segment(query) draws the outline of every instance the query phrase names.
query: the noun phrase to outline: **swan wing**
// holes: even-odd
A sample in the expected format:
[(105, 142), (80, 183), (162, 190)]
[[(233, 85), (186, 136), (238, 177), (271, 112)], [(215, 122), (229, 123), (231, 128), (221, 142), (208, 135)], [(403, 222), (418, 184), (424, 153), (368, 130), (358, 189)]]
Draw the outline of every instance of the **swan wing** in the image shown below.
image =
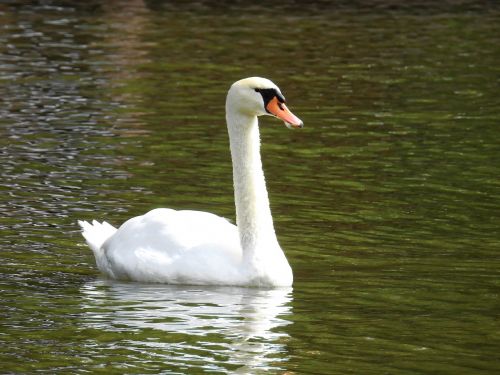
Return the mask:
[(205, 284), (236, 283), (233, 279), (238, 277), (238, 268), (241, 262), (242, 255), (237, 227), (222, 217), (207, 212), (184, 210), (180, 211), (162, 208), (150, 211), (144, 215), (135, 217), (127, 221), (101, 244), (99, 251), (95, 253), (98, 266), (102, 272), (115, 279), (128, 279), (137, 281), (150, 282)]

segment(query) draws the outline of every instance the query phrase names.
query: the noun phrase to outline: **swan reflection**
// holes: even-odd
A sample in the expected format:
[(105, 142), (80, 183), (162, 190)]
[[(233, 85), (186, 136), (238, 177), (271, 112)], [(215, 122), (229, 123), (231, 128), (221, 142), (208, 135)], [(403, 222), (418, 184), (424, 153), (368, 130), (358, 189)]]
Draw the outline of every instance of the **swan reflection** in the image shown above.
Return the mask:
[(279, 369), (279, 363), (288, 360), (285, 345), (289, 335), (281, 328), (291, 323), (287, 318), (291, 312), (292, 288), (266, 289), (227, 287), (198, 287), (127, 283), (103, 280), (97, 280), (82, 286), (83, 302), (82, 324), (86, 327), (111, 332), (129, 332), (142, 333), (140, 343), (136, 340), (129, 343), (140, 351), (147, 347), (150, 355), (158, 356), (170, 363), (190, 362), (203, 363), (202, 367), (223, 369), (230, 365), (233, 373), (259, 370)]

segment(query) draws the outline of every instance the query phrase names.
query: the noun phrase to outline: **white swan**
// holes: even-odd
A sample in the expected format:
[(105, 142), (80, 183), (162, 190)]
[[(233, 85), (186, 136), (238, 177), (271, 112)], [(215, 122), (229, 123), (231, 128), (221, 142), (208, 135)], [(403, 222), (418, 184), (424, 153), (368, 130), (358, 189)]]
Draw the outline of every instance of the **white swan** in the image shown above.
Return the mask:
[(94, 253), (99, 270), (110, 278), (177, 284), (256, 286), (290, 286), (293, 281), (292, 270), (276, 238), (260, 156), (260, 140), (257, 116), (271, 114), (283, 120), (288, 127), (303, 127), (302, 121), (290, 112), (285, 104), (285, 100), (278, 87), (268, 79), (252, 77), (235, 82), (229, 90), (226, 101), (226, 115), (233, 168), (237, 227), (223, 218), (207, 212), (159, 208), (125, 222), (118, 230), (107, 223), (79, 221), (85, 239)]

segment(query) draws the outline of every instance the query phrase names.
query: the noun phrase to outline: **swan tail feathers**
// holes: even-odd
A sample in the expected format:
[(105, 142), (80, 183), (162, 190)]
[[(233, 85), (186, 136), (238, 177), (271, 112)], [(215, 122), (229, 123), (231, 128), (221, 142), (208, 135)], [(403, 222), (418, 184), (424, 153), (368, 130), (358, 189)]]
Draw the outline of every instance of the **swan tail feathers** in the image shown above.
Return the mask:
[(82, 234), (86, 241), (88, 245), (93, 251), (97, 255), (105, 241), (115, 233), (117, 229), (105, 221), (100, 223), (93, 219), (92, 223), (85, 221), (77, 221), (82, 230)]

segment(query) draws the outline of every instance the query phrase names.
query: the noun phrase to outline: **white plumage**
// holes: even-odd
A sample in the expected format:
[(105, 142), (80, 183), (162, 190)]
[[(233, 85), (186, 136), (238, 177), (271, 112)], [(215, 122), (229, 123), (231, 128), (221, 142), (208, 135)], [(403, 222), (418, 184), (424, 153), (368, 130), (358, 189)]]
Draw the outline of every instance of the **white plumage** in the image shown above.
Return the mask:
[(155, 209), (143, 215), (128, 220), (118, 229), (106, 223), (79, 221), (83, 236), (94, 253), (99, 270), (110, 278), (125, 279), (146, 282), (209, 285), (272, 286), (290, 286), (293, 280), (292, 271), (284, 254), (278, 243), (274, 229), (260, 156), (260, 140), (257, 115), (271, 114), (284, 120), (288, 126), (301, 127), (303, 123), (287, 109), (280, 91), (270, 80), (252, 77), (237, 82), (230, 87), (226, 102), (226, 118), (230, 140), (237, 220), (237, 227), (221, 217), (210, 213), (186, 210), (180, 211), (164, 208)]

